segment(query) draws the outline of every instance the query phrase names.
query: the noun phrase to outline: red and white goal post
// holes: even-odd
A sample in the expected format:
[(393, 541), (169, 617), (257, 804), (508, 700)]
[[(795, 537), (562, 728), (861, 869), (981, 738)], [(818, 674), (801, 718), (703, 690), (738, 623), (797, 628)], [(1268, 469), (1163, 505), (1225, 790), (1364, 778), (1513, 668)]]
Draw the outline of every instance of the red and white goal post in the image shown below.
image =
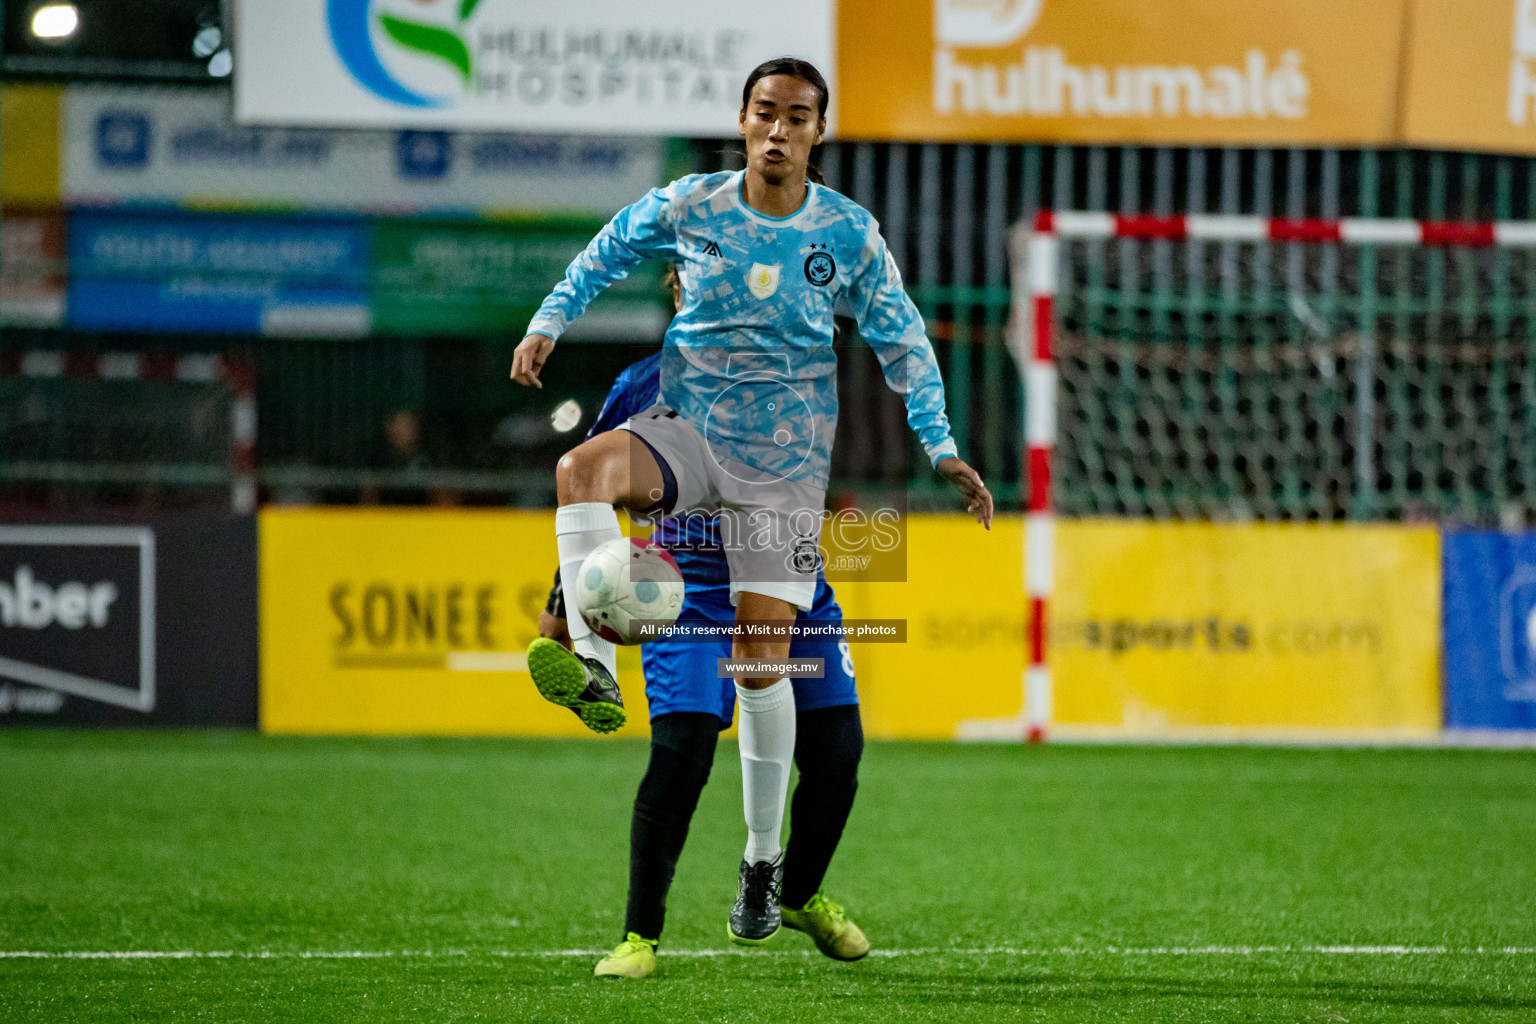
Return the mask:
[(1178, 242), (1347, 244), (1409, 247), (1536, 248), (1536, 221), (1464, 223), (1374, 218), (1292, 219), (1239, 215), (1128, 216), (1101, 212), (1043, 212), (1016, 227), (1011, 238), (1012, 308), (1006, 338), (1025, 381), (1025, 574), (1027, 663), (1024, 674), (1023, 707), (1018, 718), (962, 723), (961, 737), (1044, 741), (1053, 724), (1053, 682), (1047, 626), (1055, 580), (1055, 527), (1052, 496), (1052, 455), (1058, 427), (1058, 374), (1055, 353), (1056, 299), (1064, 241), (1123, 239)]

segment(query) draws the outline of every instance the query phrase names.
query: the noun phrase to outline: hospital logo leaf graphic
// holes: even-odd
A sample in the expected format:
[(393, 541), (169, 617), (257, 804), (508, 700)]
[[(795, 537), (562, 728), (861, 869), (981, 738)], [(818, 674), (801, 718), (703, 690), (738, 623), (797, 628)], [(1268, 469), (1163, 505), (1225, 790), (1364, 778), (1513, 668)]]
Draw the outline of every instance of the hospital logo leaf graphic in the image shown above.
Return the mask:
[[(389, 37), (403, 47), (437, 58), (457, 70), (467, 84), (472, 75), (472, 57), (466, 45), (456, 33), (440, 27), (399, 18), (388, 14), (381, 14), (380, 23)], [(473, 11), (479, 0), (462, 0), (459, 16), (461, 23)]]

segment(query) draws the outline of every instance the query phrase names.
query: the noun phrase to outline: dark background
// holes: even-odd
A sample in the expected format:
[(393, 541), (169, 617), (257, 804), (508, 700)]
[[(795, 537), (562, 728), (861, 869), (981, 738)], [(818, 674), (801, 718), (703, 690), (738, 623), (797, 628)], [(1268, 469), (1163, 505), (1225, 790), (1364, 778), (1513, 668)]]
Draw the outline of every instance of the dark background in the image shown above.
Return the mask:
[[(66, 694), (56, 713), (0, 709), (0, 725), (138, 725), (255, 727), (257, 720), (257, 629), (256, 520), (252, 517), (190, 512), (152, 515), (62, 515), (45, 518), (11, 520), (18, 525), (135, 525), (153, 528), (156, 541), (156, 706), (149, 714)], [(137, 568), (123, 577), (132, 580), (133, 594), (119, 581), (119, 603), (112, 606), (112, 635), (129, 629), (132, 637), (100, 678), (111, 682), (137, 680)], [(92, 674), (55, 656), (46, 660), (6, 649), (0, 653), (62, 669)], [(113, 565), (127, 560), (128, 548), (101, 549)], [(14, 582), (14, 557), (0, 551), (0, 570), (9, 567), (8, 582)], [(0, 644), (11, 645), (10, 635), (32, 631), (7, 629), (0, 633)], [(70, 577), (90, 584), (107, 575)], [(53, 627), (38, 632), (61, 635), (75, 632)], [(13, 681), (0, 680), (17, 690), (33, 689)], [(69, 566), (84, 565), (83, 560), (70, 557)], [(65, 581), (40, 574), (50, 584)], [(39, 549), (24, 548), (28, 557)]]

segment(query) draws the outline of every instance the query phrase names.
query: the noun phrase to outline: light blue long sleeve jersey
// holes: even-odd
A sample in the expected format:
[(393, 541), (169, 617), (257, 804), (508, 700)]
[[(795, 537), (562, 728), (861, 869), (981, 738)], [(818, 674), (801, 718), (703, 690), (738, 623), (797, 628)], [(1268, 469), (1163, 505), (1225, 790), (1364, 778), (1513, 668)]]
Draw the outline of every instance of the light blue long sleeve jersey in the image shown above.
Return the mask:
[(644, 258), (675, 261), (681, 283), (681, 307), (666, 333), (661, 370), (660, 401), (699, 428), (722, 467), (747, 467), (766, 479), (788, 479), (826, 488), (837, 412), (834, 310), (851, 313), (881, 363), (888, 385), (904, 398), (910, 424), (932, 462), (957, 453), (945, 412), (943, 383), (920, 314), (904, 290), (898, 270), (871, 214), (838, 192), (812, 183), (801, 209), (786, 218), (771, 218), (749, 208), (742, 197), (743, 171), (687, 176), (656, 190), (618, 213), (569, 266), (565, 278), (543, 303), (528, 329), (557, 339), (601, 290), (622, 279)]

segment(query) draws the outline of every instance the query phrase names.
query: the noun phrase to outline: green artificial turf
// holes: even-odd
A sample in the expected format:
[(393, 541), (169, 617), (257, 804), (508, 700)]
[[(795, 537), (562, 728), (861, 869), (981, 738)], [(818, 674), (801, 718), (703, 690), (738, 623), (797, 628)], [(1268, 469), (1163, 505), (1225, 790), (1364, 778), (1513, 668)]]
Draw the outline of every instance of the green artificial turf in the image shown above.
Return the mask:
[[(647, 754), (640, 742), (308, 740), (224, 734), (0, 732), (0, 951), (146, 951), (239, 954), (168, 959), (0, 958), (0, 1021), (781, 1021), (1536, 1021), (1536, 754), (1525, 752), (1012, 747), (870, 744), (854, 818), (827, 883), (884, 954), (849, 966), (819, 958), (804, 937), (784, 931), (766, 951), (733, 952), (723, 938), (743, 836), (735, 747), (723, 744), (677, 875), (658, 974), (642, 983), (593, 980), (591, 953), (621, 938), (629, 806)], [(1366, 946), (1418, 946), (1413, 952), (1364, 952)]]

